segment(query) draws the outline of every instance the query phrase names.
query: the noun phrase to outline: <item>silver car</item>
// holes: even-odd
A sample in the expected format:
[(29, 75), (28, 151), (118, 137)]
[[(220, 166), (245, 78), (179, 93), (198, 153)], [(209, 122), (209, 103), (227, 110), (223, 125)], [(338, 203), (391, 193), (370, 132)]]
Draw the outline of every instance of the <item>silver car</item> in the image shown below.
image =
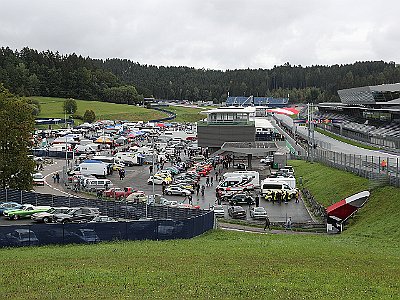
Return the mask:
[(267, 217), (267, 213), (265, 209), (266, 208), (260, 207), (252, 207), (250, 211), (250, 217), (252, 217), (254, 219), (265, 219)]
[(214, 215), (217, 217), (224, 217), (225, 215), (225, 211), (223, 205), (216, 205), (213, 207)]

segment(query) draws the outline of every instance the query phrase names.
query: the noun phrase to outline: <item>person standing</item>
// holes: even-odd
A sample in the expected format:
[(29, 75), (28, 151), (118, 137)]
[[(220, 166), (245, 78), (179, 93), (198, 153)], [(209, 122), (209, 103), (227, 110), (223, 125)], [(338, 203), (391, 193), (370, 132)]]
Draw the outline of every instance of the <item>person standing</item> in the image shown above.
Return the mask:
[(201, 195), (204, 196), (205, 191), (205, 187), (203, 184), (201, 187)]
[(208, 188), (210, 181), (210, 179), (208, 175), (206, 178), (206, 185)]
[(285, 231), (290, 229), (291, 231), (292, 229), (292, 224), (291, 217), (289, 217), (286, 222), (285, 227)]
[(153, 166), (151, 165), (150, 164), (149, 169), (150, 174), (154, 173), (153, 172)]
[(200, 189), (200, 185), (198, 182), (196, 185), (196, 194), (198, 197)]
[(210, 179), (210, 186), (214, 185), (213, 184), (213, 176), (211, 176)]
[(270, 231), (271, 230), (270, 225), (270, 221), (268, 217), (269, 216), (266, 216), (265, 221), (264, 231), (265, 231), (267, 227)]
[(261, 196), (259, 193), (256, 197), (255, 202), (256, 200), (256, 207), (259, 207), (260, 202), (260, 198)]
[(58, 172), (57, 172), (55, 176), (56, 176), (56, 180), (58, 184), (60, 180), (60, 176)]

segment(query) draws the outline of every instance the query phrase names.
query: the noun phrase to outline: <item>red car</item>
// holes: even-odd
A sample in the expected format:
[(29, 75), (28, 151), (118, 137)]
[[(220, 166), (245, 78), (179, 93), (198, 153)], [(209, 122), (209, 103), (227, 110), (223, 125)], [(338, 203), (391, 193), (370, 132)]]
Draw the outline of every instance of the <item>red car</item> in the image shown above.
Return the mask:
[(120, 198), (124, 198), (128, 196), (138, 190), (136, 190), (131, 187), (126, 187), (123, 189), (117, 187), (115, 188), (111, 188), (103, 192), (103, 195), (107, 197), (110, 197), (118, 199)]

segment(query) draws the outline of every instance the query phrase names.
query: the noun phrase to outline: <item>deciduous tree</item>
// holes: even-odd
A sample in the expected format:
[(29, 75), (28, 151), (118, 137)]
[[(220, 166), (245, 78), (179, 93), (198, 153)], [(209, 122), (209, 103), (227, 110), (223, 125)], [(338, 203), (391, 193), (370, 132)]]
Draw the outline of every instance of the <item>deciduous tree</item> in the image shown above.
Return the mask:
[(34, 129), (34, 118), (32, 114), (32, 106), (24, 100), (18, 98), (13, 95), (0, 83), (0, 174), (0, 186), (3, 188), (10, 188), (28, 190), (32, 188), (32, 174), (34, 170), (35, 163), (29, 155), (30, 154), (32, 133)]

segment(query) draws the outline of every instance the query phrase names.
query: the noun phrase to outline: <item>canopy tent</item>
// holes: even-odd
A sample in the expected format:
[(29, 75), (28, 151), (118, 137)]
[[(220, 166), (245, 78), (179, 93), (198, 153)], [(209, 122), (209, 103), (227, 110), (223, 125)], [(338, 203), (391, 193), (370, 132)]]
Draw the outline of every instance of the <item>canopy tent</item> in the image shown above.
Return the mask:
[(105, 136), (101, 136), (98, 138), (93, 142), (98, 143), (112, 144), (113, 142), (113, 140), (109, 137)]

